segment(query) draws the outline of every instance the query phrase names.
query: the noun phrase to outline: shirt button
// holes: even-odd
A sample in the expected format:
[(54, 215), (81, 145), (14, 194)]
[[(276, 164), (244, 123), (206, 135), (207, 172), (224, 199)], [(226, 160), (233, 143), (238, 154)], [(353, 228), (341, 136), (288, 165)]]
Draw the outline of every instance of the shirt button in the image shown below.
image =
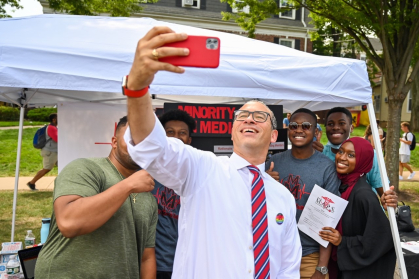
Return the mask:
[(251, 273), (252, 271), (250, 268), (248, 272)]
[(249, 246), (249, 250), (252, 250), (254, 248), (251, 246)]

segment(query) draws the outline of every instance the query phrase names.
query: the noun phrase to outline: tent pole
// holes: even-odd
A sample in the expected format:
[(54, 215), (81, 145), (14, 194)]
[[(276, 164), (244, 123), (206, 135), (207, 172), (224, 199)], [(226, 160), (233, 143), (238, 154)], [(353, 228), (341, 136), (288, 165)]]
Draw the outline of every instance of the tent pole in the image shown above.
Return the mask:
[(21, 105), (20, 110), (19, 130), (18, 139), (17, 153), (16, 162), (15, 179), (15, 183), (13, 201), (13, 208), (12, 223), (11, 238), (11, 242), (14, 242), (15, 224), (16, 215), (17, 195), (18, 191), (19, 175), (20, 164), (21, 150), (22, 143), (23, 125), (24, 114), (25, 110), (24, 105)]
[[(378, 162), (384, 191), (389, 190), (389, 185), (387, 173), (385, 166), (384, 158), (382, 152), (381, 147), (381, 143), (378, 132), (378, 128), (376, 122), (374, 107), (372, 103), (368, 103), (368, 113), (375, 147), (375, 151), (377, 155)], [(396, 221), (394, 208), (388, 207), (387, 209), (394, 243), (402, 279), (407, 279), (407, 273), (402, 250), (400, 242), (400, 238)]]

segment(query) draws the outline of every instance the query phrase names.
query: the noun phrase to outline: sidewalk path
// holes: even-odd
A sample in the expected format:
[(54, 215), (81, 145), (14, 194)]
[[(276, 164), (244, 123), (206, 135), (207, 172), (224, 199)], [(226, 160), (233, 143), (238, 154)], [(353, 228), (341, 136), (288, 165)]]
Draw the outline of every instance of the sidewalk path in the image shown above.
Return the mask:
[(408, 177), (410, 174), (410, 172), (408, 171), (404, 171), (403, 174), (403, 180), (398, 180), (401, 182), (407, 182), (411, 181), (415, 182), (419, 182), (419, 170), (417, 170), (413, 178), (409, 180)]
[[(42, 178), (36, 183), (36, 188), (39, 190), (49, 191), (53, 191), (54, 187), (54, 181), (56, 177), (54, 176), (46, 176)], [(14, 190), (15, 181), (15, 177), (0, 177), (0, 190)], [(29, 187), (26, 184), (33, 178), (31, 177), (20, 177), (19, 180), (18, 186), (18, 190), (25, 190), (30, 191)]]
[[(9, 127), (0, 127), (0, 130), (4, 130), (17, 129), (20, 127), (16, 126), (11, 126)], [(26, 128), (33, 128), (42, 127), (45, 125), (35, 125), (33, 126), (23, 126), (24, 130)]]

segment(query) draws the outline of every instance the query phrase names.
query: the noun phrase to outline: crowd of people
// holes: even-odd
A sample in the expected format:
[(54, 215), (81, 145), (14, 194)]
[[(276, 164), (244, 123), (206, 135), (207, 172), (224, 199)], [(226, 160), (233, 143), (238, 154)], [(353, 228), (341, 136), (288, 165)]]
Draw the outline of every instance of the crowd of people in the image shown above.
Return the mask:
[[(175, 33), (166, 27), (154, 27), (139, 41), (131, 70), (123, 89), (127, 98), (128, 115), (119, 120), (108, 157), (79, 159), (67, 165), (56, 178), (50, 234), (38, 258), (35, 276), (39, 278), (179, 278), (294, 278), (393, 278), (396, 259), (389, 222), (384, 211), (388, 206), (397, 207), (397, 196), (393, 190), (383, 191), (375, 153), (367, 140), (349, 137), (353, 128), (351, 113), (345, 108), (338, 107), (330, 110), (326, 117), (326, 135), (329, 141), (324, 147), (321, 143), (317, 120), (318, 116), (308, 109), (299, 109), (289, 115), (283, 125), (287, 127), (292, 149), (274, 155), (265, 163), (270, 143), (276, 142), (278, 134), (275, 114), (263, 103), (253, 99), (235, 111), (231, 135), (234, 153), (228, 158), (190, 147), (195, 121), (191, 116), (180, 110), (168, 111), (158, 118), (154, 113), (148, 88), (157, 72), (162, 70), (183, 74), (184, 68), (158, 61), (160, 57), (188, 55), (188, 49), (163, 47), (167, 43), (185, 40), (188, 35)], [(315, 184), (348, 201), (348, 205), (336, 229), (327, 227), (317, 233), (330, 244), (326, 248), (298, 230), (297, 223)]]

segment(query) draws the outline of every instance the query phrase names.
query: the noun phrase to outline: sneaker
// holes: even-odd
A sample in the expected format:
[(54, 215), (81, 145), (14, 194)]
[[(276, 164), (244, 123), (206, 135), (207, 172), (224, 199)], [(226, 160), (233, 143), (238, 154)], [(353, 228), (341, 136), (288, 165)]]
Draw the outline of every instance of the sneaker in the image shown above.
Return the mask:
[(415, 174), (415, 172), (412, 172), (409, 176), (408, 178), (409, 180), (413, 178)]
[(399, 175), (399, 180), (403, 180), (403, 176)]
[(28, 181), (27, 186), (33, 191), (37, 191), (35, 184), (33, 184), (29, 182)]

